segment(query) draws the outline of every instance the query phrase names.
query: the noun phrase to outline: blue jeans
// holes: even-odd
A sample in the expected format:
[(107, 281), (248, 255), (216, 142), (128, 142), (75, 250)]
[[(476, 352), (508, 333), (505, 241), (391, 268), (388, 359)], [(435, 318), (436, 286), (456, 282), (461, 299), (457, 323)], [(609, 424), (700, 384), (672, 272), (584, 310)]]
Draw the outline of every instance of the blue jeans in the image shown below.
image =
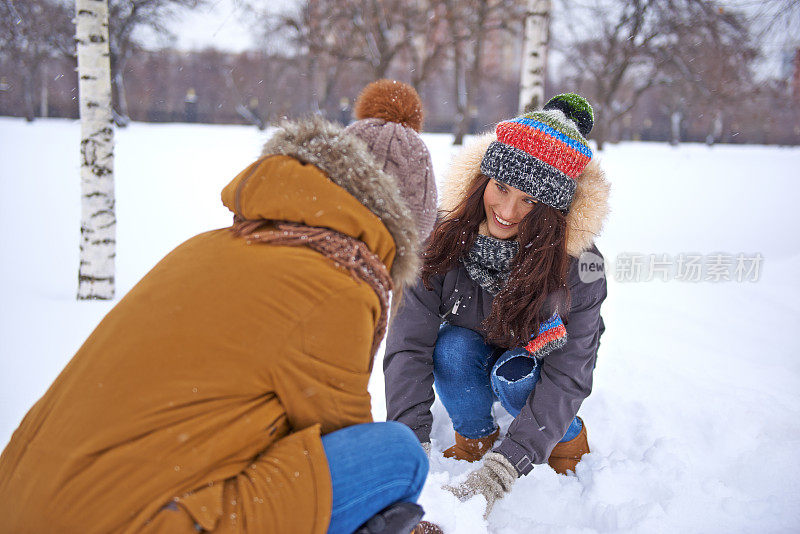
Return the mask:
[(426, 479), (428, 471), (428, 459), (415, 434), (404, 424), (393, 421), (355, 425), (333, 432), (322, 437), (322, 442), (328, 461), (332, 484), (332, 514), (328, 532), (349, 534), (373, 516), (388, 506), (397, 502), (416, 502)]
[[(518, 416), (540, 378), (541, 364), (522, 347), (505, 351), (485, 342), (482, 335), (472, 330), (444, 323), (440, 328), (433, 355), (434, 365), (434, 383), (436, 391), (452, 420), (455, 431), (465, 437), (473, 439), (489, 436), (497, 428), (491, 413), (492, 404), (496, 399), (514, 417)], [(561, 442), (568, 441), (576, 437), (582, 427), (580, 420), (575, 416)]]

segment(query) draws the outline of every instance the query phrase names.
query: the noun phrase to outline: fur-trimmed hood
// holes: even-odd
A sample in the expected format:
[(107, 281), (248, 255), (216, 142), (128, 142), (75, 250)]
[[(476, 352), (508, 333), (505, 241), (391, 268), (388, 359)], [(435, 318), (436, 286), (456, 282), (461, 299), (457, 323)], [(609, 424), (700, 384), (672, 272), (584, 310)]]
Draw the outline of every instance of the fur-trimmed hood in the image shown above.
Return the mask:
[[(596, 158), (593, 158), (576, 180), (577, 186), (567, 217), (567, 240), (566, 247), (569, 255), (576, 258), (589, 249), (600, 234), (609, 212), (609, 203), (610, 186)], [(483, 135), (464, 146), (453, 159), (444, 178), (440, 184), (440, 209), (446, 214), (451, 211), (459, 204), (474, 181), (480, 174), (481, 161), (490, 143), (497, 139), (495, 132)]]
[(408, 207), (400, 194), (394, 177), (384, 172), (372, 156), (364, 142), (354, 135), (344, 133), (342, 128), (317, 116), (282, 123), (279, 130), (264, 145), (262, 155), (285, 155), (317, 167), (333, 182), (344, 189), (360, 203), (380, 219), (394, 240), (396, 251), (391, 273), (395, 285), (407, 285), (416, 278), (419, 265), (419, 238), (416, 223)]

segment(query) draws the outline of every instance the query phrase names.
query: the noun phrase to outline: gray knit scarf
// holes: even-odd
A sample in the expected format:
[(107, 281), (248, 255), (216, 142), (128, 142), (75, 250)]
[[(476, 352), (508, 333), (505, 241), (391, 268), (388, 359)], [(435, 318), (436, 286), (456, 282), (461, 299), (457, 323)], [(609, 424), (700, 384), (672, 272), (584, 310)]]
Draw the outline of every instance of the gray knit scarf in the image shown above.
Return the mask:
[(519, 249), (519, 244), (516, 239), (508, 240), (500, 240), (487, 235), (478, 234), (474, 245), (465, 257), (460, 260), (464, 265), (470, 278), (493, 295), (498, 294), (505, 284), (510, 273), (510, 266)]

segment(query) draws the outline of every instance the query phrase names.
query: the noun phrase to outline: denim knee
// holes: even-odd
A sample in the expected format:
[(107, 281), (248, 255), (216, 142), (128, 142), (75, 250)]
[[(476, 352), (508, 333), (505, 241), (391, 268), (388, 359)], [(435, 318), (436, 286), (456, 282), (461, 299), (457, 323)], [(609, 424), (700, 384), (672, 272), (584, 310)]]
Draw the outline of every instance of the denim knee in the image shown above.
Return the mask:
[(366, 423), (343, 428), (323, 436), (322, 440), (331, 477), (331, 519), (327, 530), (331, 534), (350, 533), (381, 510), (396, 502), (413, 502), (418, 499), (428, 473), (428, 459), (415, 435), (406, 425), (394, 422)]
[(523, 349), (515, 349), (506, 352), (498, 359), (491, 371), (491, 386), (494, 393), (506, 410), (514, 417), (518, 415), (538, 382), (540, 375), (540, 367), (537, 361)]
[(526, 356), (518, 356), (505, 360), (502, 364), (498, 365), (494, 373), (499, 377), (513, 383), (531, 375), (536, 367), (536, 363), (533, 358)]
[(448, 324), (444, 324), (440, 329), (433, 354), (435, 370), (447, 376), (460, 376), (468, 373), (468, 369), (478, 366), (486, 369), (489, 357), (493, 351), (492, 347), (485, 342), (481, 334), (469, 329)]
[(402, 460), (399, 464), (398, 469), (409, 474), (411, 482), (408, 493), (402, 500), (416, 501), (426, 480), (429, 468), (429, 460), (417, 437), (409, 427), (402, 423), (394, 421), (381, 422), (384, 444), (389, 444), (392, 449), (396, 451), (398, 458)]

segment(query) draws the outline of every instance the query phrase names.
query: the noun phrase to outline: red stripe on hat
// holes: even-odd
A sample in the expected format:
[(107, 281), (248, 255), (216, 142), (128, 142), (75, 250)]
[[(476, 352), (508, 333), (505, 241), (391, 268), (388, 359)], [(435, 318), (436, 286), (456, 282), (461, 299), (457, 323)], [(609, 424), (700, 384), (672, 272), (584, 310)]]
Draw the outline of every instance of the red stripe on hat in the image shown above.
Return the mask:
[(513, 147), (520, 149), (554, 167), (573, 179), (580, 175), (591, 159), (560, 140), (531, 126), (509, 121), (499, 123), (496, 130), (498, 141)]

